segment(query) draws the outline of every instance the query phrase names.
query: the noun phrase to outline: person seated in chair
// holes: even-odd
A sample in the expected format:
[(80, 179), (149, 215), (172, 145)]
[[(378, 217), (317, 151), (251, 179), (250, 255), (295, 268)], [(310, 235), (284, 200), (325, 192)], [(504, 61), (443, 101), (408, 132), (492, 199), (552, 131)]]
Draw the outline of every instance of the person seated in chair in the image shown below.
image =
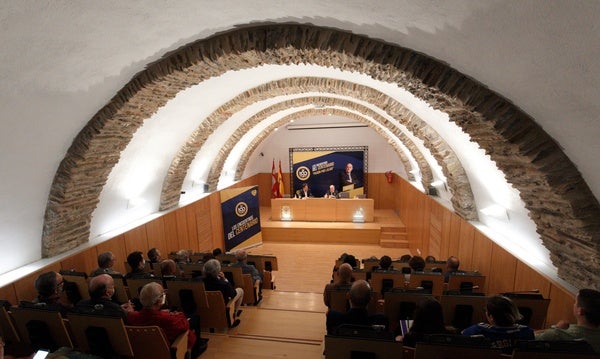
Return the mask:
[(242, 303), (244, 295), (244, 290), (241, 288), (235, 288), (229, 283), (221, 269), (221, 265), (217, 259), (210, 259), (204, 265), (204, 283), (206, 291), (221, 291), (225, 304), (232, 300), (234, 301), (234, 322), (229, 326), (232, 327), (239, 325), (240, 321), (238, 317), (241, 313), (240, 307)]
[(548, 341), (559, 340), (584, 340), (591, 345), (596, 353), (600, 353), (600, 291), (589, 289), (581, 289), (578, 293), (573, 308), (573, 313), (576, 320), (576, 324), (570, 324), (565, 320), (561, 320), (551, 329), (547, 329), (535, 334), (535, 339)]
[(300, 189), (296, 191), (296, 197), (301, 199), (305, 198), (312, 197), (312, 194), (309, 188), (308, 183), (303, 183)]
[(68, 312), (73, 310), (73, 305), (69, 303), (65, 303), (61, 298), (61, 293), (63, 292), (65, 283), (61, 274), (53, 271), (42, 273), (37, 277), (34, 283), (35, 288), (39, 295), (30, 303), (36, 307), (60, 312), (64, 317)]
[(76, 305), (75, 310), (80, 313), (113, 316), (121, 316), (125, 323), (128, 312), (133, 311), (133, 307), (129, 301), (120, 305), (111, 299), (115, 293), (114, 278), (107, 274), (101, 274), (90, 279), (88, 290), (91, 298), (80, 300)]
[(153, 277), (152, 274), (145, 271), (145, 260), (141, 251), (137, 251), (130, 253), (127, 257), (127, 262), (132, 270), (125, 275), (125, 279), (133, 279)]
[(148, 326), (157, 325), (162, 329), (169, 343), (172, 343), (177, 337), (183, 333), (188, 332), (188, 349), (192, 349), (192, 357), (196, 358), (200, 352), (198, 343), (202, 341), (197, 341), (195, 332), (190, 329), (190, 324), (184, 313), (176, 311), (167, 311), (162, 309), (166, 301), (166, 294), (161, 284), (155, 282), (151, 282), (143, 286), (140, 292), (140, 298), (143, 308), (139, 311), (132, 311), (127, 314), (127, 322), (132, 325), (141, 326)]
[(332, 183), (329, 187), (328, 191), (325, 193), (324, 197), (327, 198), (331, 198), (335, 199), (339, 198), (339, 192), (338, 192), (333, 184)]
[(238, 266), (242, 268), (242, 273), (246, 274), (250, 274), (253, 280), (253, 285), (257, 282), (262, 285), (263, 279), (263, 274), (259, 272), (257, 268), (253, 265), (247, 263), (247, 253), (244, 249), (239, 249), (235, 254), (237, 262), (236, 264), (233, 264), (233, 266)]
[(369, 315), (367, 308), (371, 298), (371, 288), (367, 281), (361, 280), (356, 280), (352, 285), (348, 293), (348, 297), (350, 304), (350, 309), (345, 313), (343, 313), (331, 310), (327, 312), (326, 319), (327, 334), (335, 334), (336, 328), (344, 324), (373, 326), (371, 325), (382, 325), (387, 330), (389, 322), (388, 318), (383, 314), (377, 314)]
[(483, 336), (490, 339), (493, 347), (502, 349), (502, 354), (511, 354), (517, 340), (534, 340), (534, 330), (527, 326), (516, 323), (523, 318), (517, 307), (512, 300), (504, 296), (498, 295), (494, 295), (487, 300), (486, 307), (486, 317), (489, 323), (480, 323), (467, 328), (462, 331), (462, 334), (468, 336)]
[(151, 265), (158, 264), (162, 261), (162, 256), (160, 250), (156, 248), (152, 248), (147, 252), (147, 256)]
[(113, 269), (116, 260), (116, 256), (112, 252), (108, 251), (102, 253), (98, 255), (97, 262), (99, 267), (90, 273), (90, 277), (94, 277), (101, 274), (109, 274), (120, 275), (121, 273)]
[(334, 282), (326, 285), (323, 294), (324, 304), (329, 308), (331, 305), (331, 291), (334, 290), (346, 288), (350, 288), (354, 279), (353, 280), (352, 273), (352, 269), (351, 265), (347, 263), (343, 263), (334, 274)]
[(464, 271), (460, 270), (459, 271), (460, 262), (458, 258), (454, 256), (450, 256), (447, 260), (446, 265), (446, 270), (444, 274), (445, 279), (445, 283), (448, 283), (449, 281), (450, 276), (457, 273), (464, 273)]

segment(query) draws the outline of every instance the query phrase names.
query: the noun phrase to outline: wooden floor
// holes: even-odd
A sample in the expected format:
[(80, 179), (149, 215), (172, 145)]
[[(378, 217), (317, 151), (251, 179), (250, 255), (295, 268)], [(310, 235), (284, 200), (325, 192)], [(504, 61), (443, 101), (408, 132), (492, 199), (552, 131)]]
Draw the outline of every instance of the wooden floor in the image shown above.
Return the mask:
[(221, 358), (225, 359), (252, 358), (300, 358), (304, 359), (323, 358), (323, 338), (325, 334), (325, 310), (322, 294), (324, 286), (329, 282), (335, 260), (343, 253), (353, 254), (359, 259), (387, 254), (394, 258), (409, 253), (407, 249), (397, 248), (382, 248), (377, 245), (353, 244), (324, 244), (289, 242), (266, 242), (249, 250), (249, 254), (268, 254), (277, 256), (279, 269), (275, 274), (276, 290), (263, 290), (263, 299), (258, 306), (242, 307), (241, 324), (225, 333), (203, 333), (209, 340), (207, 351), (200, 358)]

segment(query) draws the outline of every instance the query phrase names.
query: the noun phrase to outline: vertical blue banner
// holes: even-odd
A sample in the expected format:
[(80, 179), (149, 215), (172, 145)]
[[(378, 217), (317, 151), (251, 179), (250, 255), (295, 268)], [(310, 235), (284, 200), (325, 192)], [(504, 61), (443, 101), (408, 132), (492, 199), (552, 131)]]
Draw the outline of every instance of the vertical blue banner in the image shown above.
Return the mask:
[(225, 250), (229, 251), (248, 247), (262, 243), (262, 239), (259, 209), (258, 190), (258, 186), (238, 188), (224, 190), (220, 192), (225, 245)]

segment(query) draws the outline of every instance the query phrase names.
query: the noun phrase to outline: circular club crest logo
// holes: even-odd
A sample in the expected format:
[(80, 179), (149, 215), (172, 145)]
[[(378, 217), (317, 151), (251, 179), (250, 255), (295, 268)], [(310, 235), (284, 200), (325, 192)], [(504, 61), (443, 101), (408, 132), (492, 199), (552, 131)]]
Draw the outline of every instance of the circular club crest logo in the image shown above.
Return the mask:
[(296, 176), (299, 180), (304, 181), (308, 180), (310, 177), (310, 171), (308, 167), (304, 166), (300, 166), (296, 171)]
[(238, 217), (244, 217), (248, 212), (248, 206), (246, 203), (242, 202), (241, 202), (237, 204), (235, 208), (235, 212)]

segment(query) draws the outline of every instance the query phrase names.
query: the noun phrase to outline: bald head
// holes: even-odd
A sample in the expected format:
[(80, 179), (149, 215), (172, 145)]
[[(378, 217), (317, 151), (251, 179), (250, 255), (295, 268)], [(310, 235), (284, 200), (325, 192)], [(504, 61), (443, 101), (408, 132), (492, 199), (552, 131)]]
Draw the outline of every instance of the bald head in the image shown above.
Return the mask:
[(97, 299), (101, 298), (105, 298), (110, 299), (114, 293), (114, 279), (110, 275), (106, 274), (101, 274), (90, 279), (89, 284), (88, 290), (91, 298)]
[(349, 297), (350, 303), (352, 308), (366, 308), (370, 300), (371, 293), (371, 289), (369, 284), (364, 280), (358, 280), (353, 283), (349, 292)]
[(344, 263), (339, 267), (338, 272), (339, 279), (346, 282), (350, 282), (352, 277), (352, 267), (349, 263)]
[(447, 269), (450, 271), (454, 271), (458, 270), (460, 263), (458, 258), (453, 256), (452, 256), (448, 258), (447, 263)]

